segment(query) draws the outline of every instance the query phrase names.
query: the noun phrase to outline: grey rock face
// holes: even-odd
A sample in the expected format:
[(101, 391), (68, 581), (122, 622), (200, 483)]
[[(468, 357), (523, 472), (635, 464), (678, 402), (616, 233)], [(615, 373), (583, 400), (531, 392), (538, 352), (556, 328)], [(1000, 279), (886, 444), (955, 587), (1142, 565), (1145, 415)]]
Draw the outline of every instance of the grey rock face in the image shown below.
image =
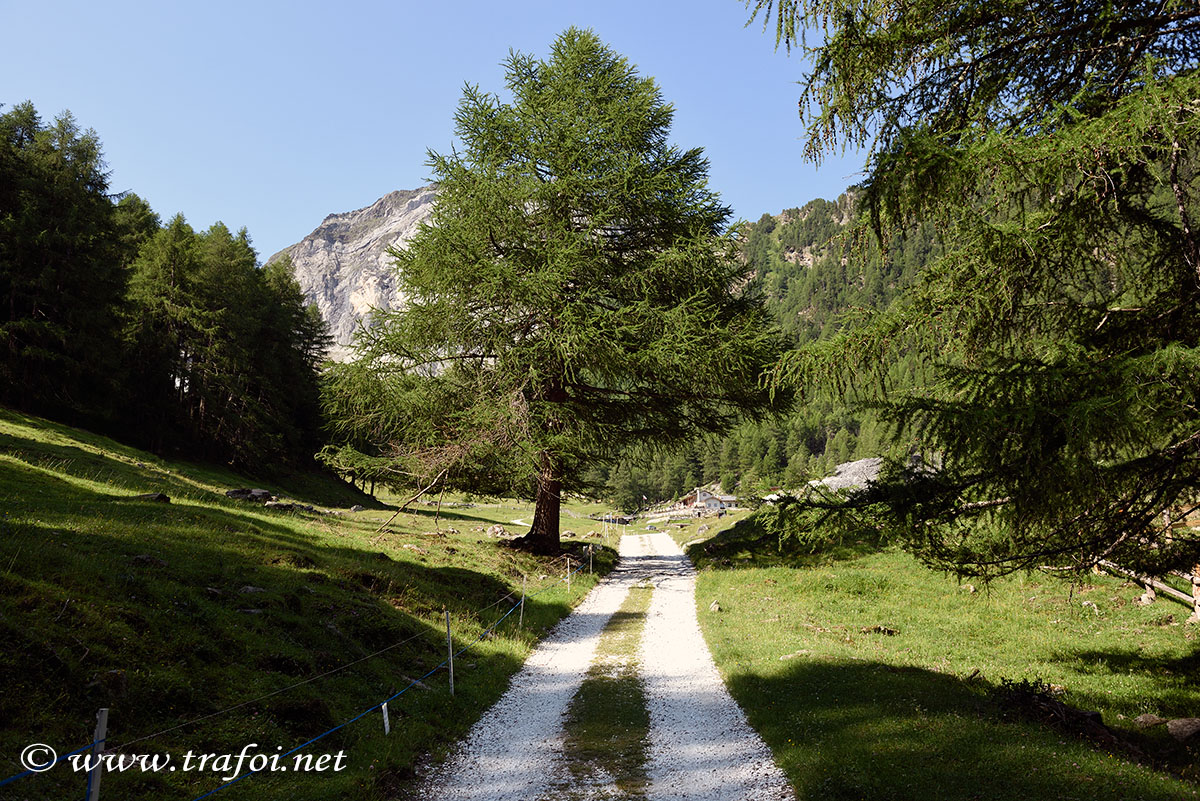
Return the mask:
[(872, 457), (837, 465), (834, 475), (824, 478), (820, 482), (830, 489), (835, 490), (854, 488), (863, 488), (877, 479), (884, 459), (876, 457)]
[(287, 253), (291, 258), (295, 277), (308, 299), (317, 305), (335, 340), (330, 357), (345, 361), (351, 354), (349, 346), (359, 326), (374, 309), (388, 310), (398, 308), (404, 301), (395, 288), (389, 247), (403, 245), (430, 215), (435, 197), (434, 187), (427, 186), (416, 190), (392, 192), (365, 208), (327, 216), (320, 226), (302, 241), (270, 257), (269, 263)]

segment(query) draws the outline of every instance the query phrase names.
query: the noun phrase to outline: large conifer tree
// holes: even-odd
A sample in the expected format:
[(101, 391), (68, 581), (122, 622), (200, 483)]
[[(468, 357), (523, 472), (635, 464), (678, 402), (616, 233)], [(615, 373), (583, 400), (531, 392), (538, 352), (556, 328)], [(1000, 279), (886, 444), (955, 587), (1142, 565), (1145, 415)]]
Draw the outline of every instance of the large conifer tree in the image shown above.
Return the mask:
[(81, 129), (68, 112), (46, 125), (28, 101), (0, 115), (0, 402), (77, 421), (104, 418), (104, 404), (111, 402), (117, 342), (117, 311), (126, 283), (115, 243), (113, 205), (108, 196), (108, 175), (96, 132)]
[(1181, 523), (1200, 501), (1200, 205), (1197, 143), (1200, 139), (1200, 6), (1181, 0), (1123, 2), (1032, 0), (897, 3), (748, 0), (757, 12), (776, 13), (779, 40), (801, 45), (804, 28), (823, 27), (803, 96), (812, 157), (844, 143), (871, 147), (862, 203), (884, 237), (919, 220), (935, 223), (944, 250), (901, 301), (831, 341), (790, 353), (778, 375), (810, 392), (833, 377), (868, 392), (881, 360), (921, 352), (929, 369), (919, 387), (887, 387), (874, 400), (923, 459), (919, 468), (898, 459), (875, 489), (849, 503), (811, 504), (793, 523), (798, 529), (846, 508), (880, 514), (874, 521), (901, 535), (931, 563), (973, 576), (1041, 566), (1083, 570), (1108, 559), (1149, 573), (1190, 567), (1200, 560), (1200, 538)]
[[(378, 381), (393, 381), (407, 408), (389, 419), (406, 420), (405, 431), (390, 431), (401, 454), (451, 450), (463, 459), (489, 458), (535, 488), (537, 504), (527, 545), (538, 550), (557, 550), (561, 493), (577, 487), (589, 460), (609, 459), (632, 440), (664, 445), (725, 427), (745, 410), (761, 410), (768, 400), (757, 379), (776, 352), (776, 338), (758, 303), (741, 292), (746, 279), (726, 225), (731, 213), (707, 187), (707, 162), (699, 149), (680, 150), (667, 140), (673, 112), (656, 85), (587, 31), (569, 29), (556, 40), (547, 61), (514, 52), (505, 62), (511, 103), (471, 86), (466, 89), (455, 118), (460, 147), (430, 156), (439, 194), (432, 220), (396, 255), (400, 289), (409, 300), (406, 309), (384, 315), (360, 342), (361, 361)], [(420, 373), (420, 392), (409, 391)]]

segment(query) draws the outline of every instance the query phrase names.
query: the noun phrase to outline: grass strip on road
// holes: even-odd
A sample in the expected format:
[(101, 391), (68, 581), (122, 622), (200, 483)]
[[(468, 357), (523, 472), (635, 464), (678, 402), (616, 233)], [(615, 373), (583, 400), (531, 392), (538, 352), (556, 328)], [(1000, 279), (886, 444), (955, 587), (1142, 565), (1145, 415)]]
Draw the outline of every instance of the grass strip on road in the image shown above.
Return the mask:
[(603, 791), (615, 789), (618, 797), (626, 799), (645, 799), (648, 779), (646, 767), (650, 722), (643, 683), (640, 677), (637, 656), (654, 587), (648, 584), (635, 585), (603, 631), (595, 659), (570, 705), (564, 724), (565, 733), (564, 756), (573, 784), (561, 789), (561, 799), (594, 797), (589, 791), (600, 791), (603, 797), (615, 797)]

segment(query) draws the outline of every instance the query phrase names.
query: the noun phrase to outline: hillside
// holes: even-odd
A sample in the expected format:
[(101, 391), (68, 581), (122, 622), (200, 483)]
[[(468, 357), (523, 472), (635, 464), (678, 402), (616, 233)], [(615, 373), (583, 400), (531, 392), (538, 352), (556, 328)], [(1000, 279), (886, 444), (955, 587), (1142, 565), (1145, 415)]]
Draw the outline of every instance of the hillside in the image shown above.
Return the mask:
[(930, 231), (920, 230), (891, 239), (884, 248), (871, 234), (861, 228), (853, 189), (833, 201), (817, 199), (774, 215), (764, 214), (759, 220), (742, 228), (743, 255), (755, 274), (753, 289), (761, 292), (776, 321), (794, 345), (826, 337), (838, 329), (845, 314), (855, 309), (885, 309), (901, 290), (912, 283), (920, 267), (929, 260), (937, 247)]
[[(17, 756), (32, 742), (48, 743), (62, 754), (90, 742), (97, 709), (110, 709), (108, 746), (127, 754), (235, 753), (250, 742), (271, 753), (289, 750), (349, 720), (425, 677), (391, 705), (393, 732), (385, 739), (378, 713), (337, 731), (307, 750), (318, 755), (346, 750), (346, 770), (300, 776), (267, 773), (222, 790), (218, 798), (304, 797), (373, 799), (389, 796), (421, 755), (458, 735), (497, 697), (532, 645), (594, 583), (584, 570), (567, 590), (558, 580), (564, 563), (503, 548), (484, 529), (528, 514), (528, 507), (458, 503), (440, 511), (421, 505), (381, 529), (391, 511), (337, 482), (301, 477), (288, 486), (255, 484), (217, 467), (166, 461), (97, 436), (0, 409), (0, 642), (0, 715), (7, 722), (0, 737), (0, 782), (23, 772)], [(103, 780), (106, 798), (192, 798), (224, 783), (211, 771), (112, 774)], [(83, 794), (83, 779), (65, 764), (6, 786), (20, 798), (59, 798)], [(250, 486), (328, 509), (288, 512), (225, 497), (226, 489)], [(445, 690), (445, 608), (450, 612), (456, 647), (463, 647), (454, 697)], [(512, 605), (525, 575), (531, 595), (519, 631), (513, 618), (474, 644)], [(144, 493), (165, 493), (169, 503), (137, 497)], [(595, 556), (598, 570), (612, 563), (603, 550)]]
[(1189, 746), (1176, 738), (1193, 724), (1200, 705), (1194, 626), (1186, 625), (1187, 607), (1164, 599), (1148, 606), (1137, 603), (1142, 587), (1107, 575), (1092, 575), (1076, 585), (1044, 573), (1009, 576), (980, 589), (928, 568), (897, 548), (854, 540), (814, 553), (791, 542), (783, 545), (753, 517), (723, 531), (720, 523), (688, 551), (698, 568), (697, 601), (701, 628), (730, 690), (772, 750), (801, 798), (976, 799), (1178, 800), (1197, 797), (1200, 770), (1194, 736)]
[[(818, 199), (741, 226), (742, 253), (753, 275), (748, 291), (758, 293), (790, 346), (799, 346), (832, 336), (853, 312), (885, 309), (914, 280), (920, 267), (936, 254), (937, 244), (931, 230), (921, 229), (891, 239), (885, 248), (859, 224), (853, 189), (833, 201)], [(832, 397), (813, 397), (767, 421), (744, 423), (728, 433), (700, 432), (691, 445), (673, 452), (632, 453), (610, 469), (598, 469), (592, 479), (626, 509), (639, 508), (645, 495), (651, 502), (675, 498), (694, 486), (718, 483), (725, 492), (758, 493), (773, 487), (795, 487), (826, 474), (839, 463), (883, 453), (890, 446), (890, 431), (869, 412), (853, 408)], [(899, 383), (910, 381), (915, 365), (899, 361), (884, 368)]]

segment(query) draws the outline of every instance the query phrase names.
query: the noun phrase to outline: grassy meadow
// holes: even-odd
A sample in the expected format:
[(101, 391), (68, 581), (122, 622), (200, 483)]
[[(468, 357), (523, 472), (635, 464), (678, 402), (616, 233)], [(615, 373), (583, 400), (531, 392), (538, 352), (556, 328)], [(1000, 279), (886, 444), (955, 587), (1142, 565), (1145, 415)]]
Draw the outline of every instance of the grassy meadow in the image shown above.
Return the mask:
[[(159, 459), (104, 438), (0, 409), (0, 720), (0, 781), (23, 771), (18, 756), (29, 743), (48, 743), (61, 754), (91, 742), (97, 708), (110, 708), (107, 745), (127, 754), (171, 754), (179, 766), (184, 753), (235, 753), (252, 743), (251, 753), (282, 753), (350, 719), (424, 676), (446, 658), (444, 609), (450, 613), (456, 646), (466, 646), (508, 610), (526, 577), (530, 594), (521, 630), (515, 614), (456, 660), (455, 695), (451, 698), (444, 669), (389, 703), (392, 733), (386, 737), (378, 710), (314, 743), (301, 753), (346, 755), (343, 771), (257, 774), (215, 794), (213, 798), (383, 799), (409, 785), (421, 757), (444, 749), (498, 697), (537, 639), (572, 608), (599, 578), (582, 571), (568, 589), (560, 582), (566, 560), (532, 556), (503, 546), (484, 532), (488, 526), (532, 518), (530, 504), (446, 498), (439, 515), (432, 502), (415, 506), (379, 531), (394, 510), (332, 479), (301, 475), (254, 482), (215, 467)], [(225, 770), (110, 773), (103, 780), (103, 798), (192, 799), (221, 785)], [(64, 764), (0, 788), (0, 797), (19, 799), (83, 797), (85, 779)], [(261, 487), (337, 514), (276, 511), (223, 496), (233, 487)], [(564, 506), (564, 528), (577, 530), (581, 542), (567, 545), (580, 553), (596, 507), (572, 502)], [(602, 546), (595, 554), (596, 574), (612, 568), (615, 552)], [(136, 499), (140, 493), (168, 494), (170, 503)]]
[[(777, 544), (748, 520), (689, 550), (699, 568), (697, 603), (702, 629), (730, 690), (773, 751), (802, 799), (1085, 799), (1184, 799), (1200, 797), (1200, 747), (1178, 745), (1162, 727), (1141, 730), (1133, 719), (1146, 712), (1166, 718), (1200, 716), (1200, 626), (1182, 624), (1190, 610), (1165, 599), (1145, 608), (1134, 603), (1142, 589), (1109, 576), (1093, 576), (1082, 586), (1041, 575), (1016, 576), (979, 588), (929, 570), (898, 549), (857, 545), (834, 555), (779, 554)], [(1047, 697), (1099, 715), (1116, 736), (1081, 736), (1078, 726), (1059, 724)]]

